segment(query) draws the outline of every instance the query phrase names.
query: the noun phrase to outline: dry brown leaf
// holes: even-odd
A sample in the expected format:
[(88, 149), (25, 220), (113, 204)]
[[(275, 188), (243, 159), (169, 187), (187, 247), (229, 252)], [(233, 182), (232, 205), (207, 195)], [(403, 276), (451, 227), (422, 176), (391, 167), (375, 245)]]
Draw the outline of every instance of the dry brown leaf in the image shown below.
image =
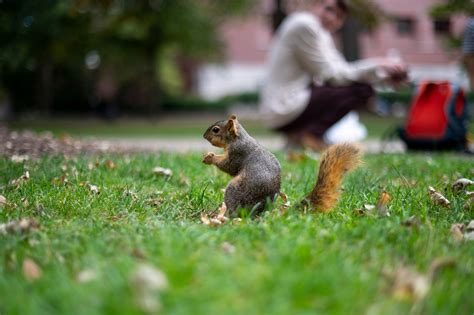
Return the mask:
[(228, 242), (224, 242), (221, 244), (221, 248), (224, 253), (228, 254), (232, 254), (236, 252), (235, 246)]
[(474, 220), (471, 220), (467, 226), (461, 223), (453, 224), (451, 227), (451, 233), (456, 241), (464, 241), (462, 240), (469, 241), (473, 241), (474, 239)]
[(136, 285), (136, 287), (141, 289), (148, 290), (165, 291), (168, 287), (168, 281), (166, 275), (162, 271), (151, 265), (147, 264), (140, 264), (136, 269), (132, 276), (132, 284)]
[(450, 201), (441, 194), (434, 189), (433, 187), (429, 186), (429, 193), (430, 199), (436, 204), (445, 207), (449, 207), (450, 205)]
[(146, 203), (152, 206), (157, 207), (161, 205), (162, 203), (163, 205), (164, 200), (161, 196), (160, 198), (150, 198), (146, 200)]
[(419, 228), (421, 224), (421, 222), (418, 217), (417, 217), (414, 215), (401, 222), (402, 227), (403, 226), (410, 227)]
[(29, 202), (27, 198), (25, 197), (24, 196), (21, 200), (22, 203), (25, 208), (27, 208), (29, 206)]
[(466, 178), (461, 178), (457, 180), (452, 184), (452, 188), (454, 192), (459, 192), (463, 190), (469, 186), (474, 184), (474, 181), (471, 180)]
[(87, 184), (88, 187), (91, 192), (95, 194), (100, 194), (100, 190), (99, 190), (98, 186), (90, 184)]
[(454, 240), (458, 242), (463, 240), (464, 236), (463, 232), (464, 228), (464, 224), (462, 224), (456, 223), (458, 224), (453, 224), (450, 229), (451, 234), (454, 239)]
[(180, 179), (179, 181), (181, 185), (186, 186), (190, 186), (191, 183), (189, 178), (187, 177), (182, 173), (180, 173)]
[(33, 281), (39, 279), (42, 275), (42, 271), (40, 267), (32, 260), (27, 258), (23, 261), (22, 268), (24, 277), (28, 280)]
[(168, 281), (166, 275), (160, 270), (148, 264), (140, 264), (132, 275), (130, 281), (133, 287), (136, 301), (139, 306), (146, 312), (156, 312), (160, 310), (162, 306), (161, 302), (157, 293), (164, 291), (168, 288)]
[(111, 170), (116, 168), (117, 167), (115, 163), (111, 160), (110, 161), (109, 159), (105, 161), (104, 164), (105, 168)]
[(29, 232), (32, 230), (39, 229), (40, 226), (36, 220), (34, 219), (33, 219), (24, 218), (19, 221), (12, 221), (4, 224), (0, 224), (0, 235), (13, 234), (17, 233), (24, 234)]
[(465, 229), (466, 233), (464, 235), (464, 239), (467, 241), (474, 241), (474, 220), (471, 220), (467, 227)]
[(81, 271), (76, 275), (76, 281), (79, 283), (87, 283), (97, 279), (98, 275), (96, 271), (92, 269), (85, 269)]
[(386, 191), (382, 191), (376, 206), (377, 214), (380, 217), (386, 217), (390, 216), (390, 214), (388, 210), (388, 204), (391, 198), (391, 197)]
[(25, 182), (29, 180), (30, 176), (29, 171), (26, 171), (24, 174), (17, 179), (14, 179), (10, 181), (10, 185), (15, 186), (18, 188), (21, 185)]
[(468, 194), (469, 198), (469, 200), (468, 198), (464, 204), (464, 209), (469, 210), (473, 208), (474, 208), (474, 195), (470, 194), (469, 195)]
[(172, 170), (170, 169), (157, 166), (158, 167), (153, 168), (152, 172), (156, 175), (164, 176), (169, 177), (173, 176), (172, 175)]
[(29, 160), (29, 156), (27, 155), (13, 155), (11, 157), (11, 161), (14, 163), (18, 163), (16, 164), (22, 163)]
[(2, 195), (0, 195), (0, 206), (4, 206), (7, 205), (7, 201), (6, 197), (5, 197)]
[(138, 196), (134, 191), (127, 189), (124, 191), (124, 195), (128, 197), (130, 197), (134, 200), (137, 200), (138, 198)]
[(56, 186), (63, 185), (68, 185), (70, 184), (67, 177), (68, 174), (67, 173), (58, 178), (57, 177), (53, 178), (52, 183), (52, 184)]
[(291, 204), (289, 200), (287, 195), (285, 193), (281, 192), (280, 191), (279, 195), (282, 199), (284, 203), (282, 206), (282, 208), (287, 209), (291, 206)]
[(360, 216), (364, 216), (368, 215), (368, 213), (366, 209), (364, 208), (357, 208), (359, 209), (354, 209), (353, 211), (355, 215)]
[(391, 291), (393, 296), (397, 299), (402, 300), (420, 300), (424, 298), (427, 294), (430, 288), (431, 284), (430, 277), (426, 275), (416, 272), (405, 267), (399, 267), (394, 271), (385, 273), (392, 281)]
[(367, 204), (364, 205), (364, 209), (367, 213), (371, 213), (376, 207), (375, 205)]

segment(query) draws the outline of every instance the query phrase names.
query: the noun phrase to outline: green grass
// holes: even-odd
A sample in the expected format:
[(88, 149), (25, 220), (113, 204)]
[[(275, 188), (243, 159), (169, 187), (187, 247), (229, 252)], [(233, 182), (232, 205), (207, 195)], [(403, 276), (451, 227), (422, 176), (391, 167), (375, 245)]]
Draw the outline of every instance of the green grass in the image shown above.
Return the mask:
[[(451, 224), (473, 220), (473, 213), (463, 209), (462, 198), (447, 191), (446, 196), (453, 202), (450, 210), (433, 205), (427, 197), (427, 187), (431, 185), (443, 192), (447, 183), (461, 177), (474, 177), (472, 158), (448, 155), (418, 155), (366, 156), (364, 165), (345, 180), (343, 197), (332, 214), (304, 214), (294, 206), (312, 186), (317, 161), (310, 159), (295, 163), (287, 162), (281, 154), (283, 187), (293, 205), (285, 214), (270, 210), (258, 220), (245, 219), (239, 224), (211, 228), (200, 223), (200, 213), (217, 209), (223, 198), (222, 190), (230, 178), (212, 167), (201, 164), (199, 154), (182, 155), (161, 154), (150, 156), (143, 155), (98, 157), (100, 164), (110, 157), (117, 165), (116, 169), (107, 169), (103, 166), (89, 170), (88, 164), (97, 160), (91, 156), (68, 160), (52, 156), (18, 165), (0, 157), (0, 193), (8, 199), (10, 205), (0, 208), (0, 222), (31, 216), (41, 223), (41, 229), (26, 235), (0, 235), (0, 314), (142, 314), (129, 279), (137, 265), (146, 262), (162, 270), (168, 278), (170, 288), (156, 297), (164, 305), (161, 314), (474, 314), (474, 242), (455, 243), (449, 232)], [(451, 257), (457, 262), (455, 268), (442, 270), (425, 299), (418, 302), (397, 300), (392, 295), (387, 281), (382, 275), (382, 269), (391, 269), (403, 264), (425, 273), (431, 262), (438, 257)], [(390, 218), (359, 217), (352, 211), (366, 204), (375, 204), (383, 188), (391, 195)], [(43, 276), (35, 281), (25, 280), (21, 265), (25, 258), (33, 259), (43, 271)], [(96, 270), (97, 278), (91, 282), (79, 283), (75, 280), (78, 273), (86, 269)], [(157, 165), (173, 169), (174, 175), (169, 179), (153, 175), (151, 169)], [(28, 169), (32, 178), (18, 188), (7, 185), (9, 181), (22, 175)], [(423, 222), (418, 229), (403, 227), (400, 222), (414, 214)], [(52, 183), (63, 174), (62, 165), (67, 165), (68, 185)], [(100, 195), (95, 195), (84, 186), (86, 182), (100, 186)], [(220, 248), (225, 241), (235, 246), (235, 253), (227, 253)], [(126, 194), (126, 189), (136, 193), (136, 197)]]

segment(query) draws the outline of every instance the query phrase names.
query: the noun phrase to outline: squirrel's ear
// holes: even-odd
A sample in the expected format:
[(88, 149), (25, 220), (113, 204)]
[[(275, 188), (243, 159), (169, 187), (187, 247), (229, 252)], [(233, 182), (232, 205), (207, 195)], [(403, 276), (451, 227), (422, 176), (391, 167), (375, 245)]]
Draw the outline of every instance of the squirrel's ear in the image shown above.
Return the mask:
[(231, 115), (228, 120), (227, 124), (227, 128), (231, 135), (232, 134), (234, 136), (238, 136), (237, 123), (238, 122), (237, 119), (236, 115)]

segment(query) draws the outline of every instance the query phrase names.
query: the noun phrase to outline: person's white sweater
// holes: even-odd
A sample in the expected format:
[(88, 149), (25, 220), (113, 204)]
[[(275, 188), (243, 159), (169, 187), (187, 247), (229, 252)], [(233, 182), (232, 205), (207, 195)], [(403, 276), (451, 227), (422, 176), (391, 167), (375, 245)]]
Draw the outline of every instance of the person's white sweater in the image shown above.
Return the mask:
[(367, 59), (348, 63), (337, 49), (331, 36), (321, 25), (318, 19), (312, 13), (295, 13), (286, 18), (276, 34), (271, 47), (264, 80), (260, 95), (260, 111), (262, 119), (269, 127), (276, 128), (283, 126), (297, 118), (304, 110), (308, 104), (310, 97), (310, 87), (312, 82), (323, 82), (335, 85), (345, 85), (354, 82), (373, 82), (379, 80), (377, 73), (377, 65), (373, 60)]

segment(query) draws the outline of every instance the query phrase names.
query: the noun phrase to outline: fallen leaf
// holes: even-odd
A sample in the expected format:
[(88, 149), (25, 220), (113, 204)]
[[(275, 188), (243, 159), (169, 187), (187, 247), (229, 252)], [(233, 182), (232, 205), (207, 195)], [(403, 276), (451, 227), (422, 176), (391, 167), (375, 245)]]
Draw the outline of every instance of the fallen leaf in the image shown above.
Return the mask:
[(28, 280), (32, 281), (41, 278), (42, 274), (42, 272), (39, 266), (32, 260), (27, 258), (23, 261), (22, 268), (24, 277)]
[(359, 209), (354, 209), (354, 213), (358, 216), (366, 216), (368, 213), (366, 209), (358, 208)]
[(147, 264), (139, 264), (132, 276), (132, 283), (138, 288), (146, 290), (150, 290), (163, 291), (168, 288), (168, 281), (166, 275), (160, 270), (151, 265)]
[(11, 161), (14, 163), (22, 163), (29, 160), (29, 156), (27, 155), (12, 155), (11, 157)]
[(180, 175), (180, 179), (179, 181), (181, 185), (186, 186), (190, 186), (191, 182), (190, 182), (189, 178), (187, 178), (182, 172)]
[(463, 190), (467, 187), (474, 184), (474, 181), (471, 180), (466, 178), (461, 178), (457, 180), (452, 184), (452, 188), (454, 192), (459, 192)]
[(158, 166), (158, 167), (153, 168), (152, 172), (156, 175), (158, 175), (162, 176), (171, 177), (172, 175), (172, 170), (170, 169), (165, 168), (161, 167)]
[(474, 231), (474, 220), (471, 220), (467, 226), (466, 229), (467, 232), (471, 232)]
[(418, 228), (421, 224), (421, 220), (420, 222), (419, 218), (414, 215), (401, 222), (401, 225), (404, 226), (409, 227), (413, 227)]
[(374, 205), (369, 204), (365, 204), (364, 207), (365, 211), (370, 213), (372, 211), (377, 207)]
[(453, 224), (450, 229), (451, 234), (454, 239), (454, 240), (458, 242), (463, 240), (464, 238), (463, 229), (464, 231), (464, 224), (456, 223), (458, 224)]
[(38, 229), (40, 226), (36, 220), (34, 219), (30, 219), (24, 218), (20, 220), (8, 222), (9, 223), (0, 224), (0, 234), (6, 235), (7, 234), (17, 234), (15, 233), (24, 234), (30, 232), (31, 230)]
[(221, 244), (221, 248), (223, 252), (227, 254), (231, 254), (235, 253), (235, 246), (228, 242), (224, 242)]
[(105, 168), (111, 170), (116, 168), (116, 164), (111, 160), (109, 160), (109, 159), (105, 161), (104, 164)]
[(474, 220), (471, 220), (467, 226), (462, 223), (453, 224), (450, 229), (451, 233), (456, 241), (463, 241), (461, 240), (469, 241), (473, 241), (474, 239)]
[(464, 235), (464, 239), (468, 241), (473, 241), (474, 239), (474, 220), (471, 220), (467, 227), (465, 229), (466, 233)]
[(128, 197), (130, 197), (134, 200), (137, 200), (138, 199), (138, 195), (134, 192), (135, 191), (129, 190), (128, 189), (124, 191), (124, 195)]
[(24, 174), (17, 179), (14, 179), (10, 181), (10, 185), (15, 186), (18, 188), (21, 185), (25, 182), (29, 180), (30, 176), (29, 171), (26, 171)]
[(450, 201), (441, 194), (434, 189), (433, 187), (429, 186), (429, 193), (430, 199), (436, 204), (445, 207), (449, 207), (450, 205)]
[(90, 184), (87, 184), (87, 185), (89, 189), (92, 193), (99, 194), (100, 192), (98, 186)]
[(280, 191), (279, 195), (282, 199), (284, 203), (282, 206), (283, 209), (288, 209), (291, 205), (290, 201), (289, 201), (288, 197), (285, 193), (281, 192)]
[(24, 196), (21, 200), (22, 203), (25, 208), (27, 208), (29, 206), (29, 202), (27, 198), (25, 197)]
[(466, 192), (466, 194), (468, 197), (469, 198), (465, 201), (464, 208), (464, 209), (468, 210), (472, 208), (473, 208), (474, 204), (474, 192)]
[(429, 276), (416, 272), (405, 267), (399, 267), (394, 271), (385, 273), (392, 281), (391, 291), (393, 296), (397, 299), (402, 300), (420, 300), (424, 298), (427, 294), (430, 288), (430, 280)]
[(168, 288), (168, 281), (166, 275), (160, 270), (148, 264), (140, 264), (136, 269), (132, 275), (130, 281), (133, 287), (136, 301), (139, 306), (146, 312), (156, 312), (160, 310), (162, 306), (161, 302), (157, 293), (164, 291)]
[(137, 248), (134, 248), (131, 253), (132, 256), (138, 259), (145, 259), (146, 257), (145, 253), (141, 250)]
[(162, 203), (163, 205), (164, 199), (161, 197), (157, 198), (150, 198), (146, 200), (146, 203), (152, 206), (157, 207), (161, 205)]
[(376, 206), (377, 214), (380, 217), (386, 217), (390, 216), (390, 214), (388, 210), (388, 204), (391, 198), (389, 194), (385, 191), (382, 191)]
[(87, 283), (97, 279), (98, 275), (96, 271), (91, 269), (87, 269), (80, 271), (76, 276), (76, 281), (79, 283)]
[(0, 206), (4, 206), (7, 205), (7, 201), (6, 197), (5, 197), (2, 195), (0, 195)]

